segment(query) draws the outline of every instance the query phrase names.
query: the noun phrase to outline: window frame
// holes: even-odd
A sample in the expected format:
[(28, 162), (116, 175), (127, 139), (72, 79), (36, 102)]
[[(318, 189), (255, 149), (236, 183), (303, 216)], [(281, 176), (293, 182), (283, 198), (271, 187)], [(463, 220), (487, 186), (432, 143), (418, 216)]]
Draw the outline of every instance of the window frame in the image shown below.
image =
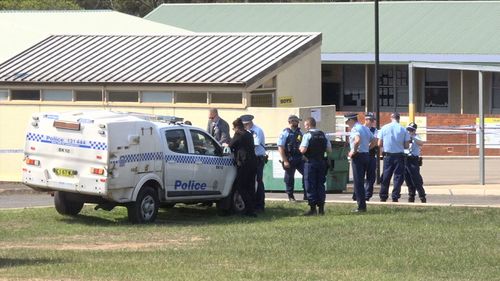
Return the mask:
[[(425, 113), (449, 113), (451, 109), (450, 102), (450, 71), (447, 69), (443, 69), (425, 68), (423, 77), (422, 81), (421, 104), (421, 111)], [(426, 91), (427, 88), (447, 89), (447, 98), (448, 102), (446, 107), (427, 107), (425, 103), (425, 99)], [(426, 86), (427, 78), (427, 71), (429, 70), (433, 70), (446, 71), (447, 81), (447, 85), (446, 87), (442, 86), (434, 86), (430, 87)]]
[[(497, 114), (500, 113), (500, 107), (495, 107), (494, 104), (495, 98), (494, 93), (495, 95), (495, 89), (496, 89), (498, 94), (497, 96), (500, 101), (500, 72), (492, 72), (491, 77), (491, 88), (490, 86), (491, 92), (490, 109), (491, 113)], [(498, 76), (498, 85), (495, 84), (495, 76)]]

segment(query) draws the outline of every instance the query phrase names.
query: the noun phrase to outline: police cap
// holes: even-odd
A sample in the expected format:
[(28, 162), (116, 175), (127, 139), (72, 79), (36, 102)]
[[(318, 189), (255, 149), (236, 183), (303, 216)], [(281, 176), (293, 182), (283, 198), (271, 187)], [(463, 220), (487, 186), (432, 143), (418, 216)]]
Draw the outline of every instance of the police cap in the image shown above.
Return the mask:
[(413, 122), (411, 122), (411, 124), (410, 122), (406, 128), (408, 130), (416, 130), (417, 128), (417, 124)]
[(298, 121), (296, 122), (302, 121), (298, 116), (294, 115), (290, 115), (288, 118), (288, 122), (293, 121)]
[(375, 114), (372, 112), (369, 112), (365, 113), (365, 119), (376, 120)]
[(347, 120), (353, 119), (357, 119), (357, 115), (359, 114), (355, 113), (351, 113), (353, 112), (349, 113), (348, 113), (344, 115), (344, 118)]
[(247, 123), (251, 122), (254, 118), (254, 116), (249, 114), (244, 115), (240, 116), (240, 118), (242, 121), (242, 123)]

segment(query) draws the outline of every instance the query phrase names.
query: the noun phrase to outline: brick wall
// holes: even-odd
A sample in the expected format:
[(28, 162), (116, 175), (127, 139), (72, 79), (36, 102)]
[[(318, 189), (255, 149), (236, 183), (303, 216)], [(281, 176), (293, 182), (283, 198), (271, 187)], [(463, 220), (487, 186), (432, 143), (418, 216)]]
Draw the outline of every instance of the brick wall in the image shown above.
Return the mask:
[[(458, 134), (448, 133), (436, 133), (428, 132), (426, 145), (423, 146), (422, 153), (423, 155), (438, 156), (478, 156), (480, 151), (476, 147), (476, 136), (474, 131), (470, 131), (470, 134), (462, 133)], [(475, 126), (476, 122), (477, 114), (454, 114), (432, 113), (417, 113), (416, 116), (427, 116), (427, 128), (447, 127), (470, 126)], [(380, 112), (380, 122), (381, 126), (390, 122), (390, 112)], [(485, 155), (490, 156), (500, 156), (500, 149), (485, 149)], [(500, 115), (488, 114), (484, 117), (496, 118), (500, 118)], [(364, 117), (364, 113), (359, 113), (362, 121)], [(337, 115), (342, 115), (346, 112), (337, 112)]]

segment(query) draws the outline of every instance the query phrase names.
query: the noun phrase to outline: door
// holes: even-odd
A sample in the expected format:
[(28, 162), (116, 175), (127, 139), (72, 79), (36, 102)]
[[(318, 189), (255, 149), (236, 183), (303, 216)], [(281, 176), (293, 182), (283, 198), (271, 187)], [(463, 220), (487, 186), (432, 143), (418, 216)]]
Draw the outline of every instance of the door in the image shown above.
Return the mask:
[(165, 163), (164, 176), (165, 184), (167, 192), (167, 197), (178, 197), (189, 196), (193, 184), (191, 182), (194, 176), (193, 169), (194, 171), (194, 158), (188, 152), (188, 145), (186, 136), (186, 132), (184, 128), (176, 128), (174, 129), (168, 129), (164, 130), (164, 140), (166, 143)]
[(220, 195), (224, 188), (226, 177), (230, 167), (226, 164), (231, 162), (230, 157), (222, 157), (222, 149), (216, 141), (205, 132), (198, 130), (191, 129), (190, 131), (193, 148), (193, 152), (196, 157), (194, 168), (194, 177), (198, 182), (204, 186), (203, 191), (199, 194), (208, 195)]

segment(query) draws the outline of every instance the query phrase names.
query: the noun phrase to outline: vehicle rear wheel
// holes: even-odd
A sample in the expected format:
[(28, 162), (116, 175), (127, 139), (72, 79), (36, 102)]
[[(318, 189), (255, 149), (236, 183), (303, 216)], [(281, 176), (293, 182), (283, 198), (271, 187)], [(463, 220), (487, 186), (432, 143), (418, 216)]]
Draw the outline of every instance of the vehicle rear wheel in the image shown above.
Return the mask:
[(68, 193), (60, 191), (56, 191), (55, 194), (54, 198), (54, 202), (56, 210), (59, 214), (72, 216), (76, 216), (82, 209), (85, 202), (81, 202), (73, 200), (68, 199)]
[(157, 193), (153, 187), (149, 186), (143, 186), (139, 193), (135, 202), (131, 202), (127, 207), (128, 213), (128, 219), (133, 223), (149, 223), (154, 222), (158, 213), (159, 205), (159, 201)]

